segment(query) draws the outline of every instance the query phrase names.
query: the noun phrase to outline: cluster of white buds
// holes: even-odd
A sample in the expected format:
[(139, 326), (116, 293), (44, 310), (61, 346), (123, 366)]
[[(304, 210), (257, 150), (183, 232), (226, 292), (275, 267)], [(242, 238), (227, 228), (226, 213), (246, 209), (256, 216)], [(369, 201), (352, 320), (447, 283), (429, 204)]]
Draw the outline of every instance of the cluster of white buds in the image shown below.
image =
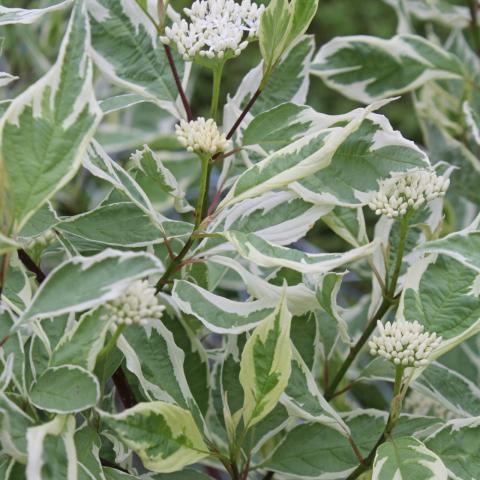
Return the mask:
[(444, 195), (450, 183), (449, 179), (443, 176), (439, 176), (432, 170), (422, 170), (418, 169), (402, 174), (395, 175), (390, 178), (380, 182), (378, 191), (370, 202), (369, 207), (378, 215), (385, 215), (388, 217), (393, 218), (405, 215), (409, 209), (416, 210), (425, 203)]
[(226, 151), (230, 144), (225, 135), (219, 131), (216, 122), (212, 119), (205, 120), (202, 116), (195, 120), (188, 122), (182, 119), (180, 124), (176, 125), (176, 134), (179, 141), (188, 151), (204, 154), (212, 155)]
[(165, 307), (159, 304), (155, 292), (155, 288), (150, 285), (147, 280), (138, 280), (129, 285), (123, 293), (117, 298), (106, 303), (104, 306), (117, 325), (126, 324), (124, 325), (138, 324), (145, 325), (152, 320), (161, 318)]
[(377, 324), (378, 328), (378, 336), (374, 336), (369, 342), (370, 352), (373, 355), (379, 355), (392, 362), (396, 365), (401, 365), (407, 367), (420, 367), (426, 365), (431, 354), (440, 345), (442, 338), (433, 333), (424, 332), (424, 327), (416, 321), (412, 322), (397, 320), (392, 323), (388, 322), (384, 325), (379, 321)]
[(240, 4), (232, 0), (197, 0), (188, 8), (183, 9), (189, 20), (182, 19), (165, 28), (165, 35), (160, 38), (166, 44), (175, 43), (179, 52), (185, 60), (193, 60), (196, 55), (208, 58), (223, 58), (227, 51), (233, 56), (238, 56), (248, 46), (248, 40), (257, 36), (260, 22), (260, 17), (265, 7), (251, 2), (251, 0), (243, 0)]

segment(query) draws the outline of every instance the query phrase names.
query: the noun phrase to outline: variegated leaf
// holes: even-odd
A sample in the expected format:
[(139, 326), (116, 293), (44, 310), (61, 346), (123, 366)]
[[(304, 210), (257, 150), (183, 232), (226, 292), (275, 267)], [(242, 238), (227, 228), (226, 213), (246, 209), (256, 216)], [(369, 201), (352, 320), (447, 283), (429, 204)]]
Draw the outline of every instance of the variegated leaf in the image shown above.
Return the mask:
[(17, 24), (29, 24), (34, 22), (43, 16), (44, 14), (62, 9), (73, 3), (73, 0), (65, 0), (63, 1), (58, 1), (48, 7), (32, 9), (16, 8), (11, 8), (3, 6), (0, 6), (0, 25)]
[(172, 293), (174, 300), (182, 312), (193, 315), (205, 325), (210, 330), (217, 333), (223, 333), (238, 334), (253, 328), (270, 315), (275, 308), (271, 301), (257, 300), (246, 302), (233, 301), (210, 292), (198, 286), (183, 280), (178, 280), (175, 283)]
[(387, 441), (378, 448), (376, 453), (373, 467), (372, 480), (447, 480), (448, 476), (446, 467), (438, 456), (427, 448), (424, 444), (414, 437), (401, 437)]
[(480, 291), (478, 287), (478, 273), (448, 256), (432, 254), (413, 265), (408, 271), (404, 283), (404, 287), (397, 316), (408, 321), (417, 321), (424, 326), (427, 331), (436, 333), (443, 338), (441, 345), (434, 353), (435, 357), (450, 350), (463, 341), (480, 331)]
[(456, 57), (441, 48), (419, 36), (405, 34), (396, 36), (388, 40), (366, 36), (358, 36), (338, 37), (323, 45), (313, 61), (311, 73), (321, 77), (329, 87), (352, 99), (366, 103), (383, 98), (414, 90), (431, 80), (461, 78), (463, 74), (462, 66)]
[[(92, 31), (92, 42), (94, 50), (93, 58), (96, 64), (108, 78), (120, 86), (151, 100), (177, 117), (185, 115), (182, 107), (176, 103), (178, 93), (165, 51), (159, 39), (155, 24), (149, 19), (138, 4), (129, 0), (88, 0), (87, 5), (91, 17)], [(184, 64), (177, 55), (175, 59), (180, 76), (184, 74)], [(189, 69), (185, 68), (187, 74)]]
[(103, 308), (100, 307), (90, 312), (85, 313), (78, 321), (73, 328), (62, 337), (52, 353), (50, 362), (50, 366), (59, 366), (68, 364), (73, 365), (77, 365), (90, 371), (94, 369), (97, 356), (103, 347), (106, 336), (112, 323), (112, 319)]
[(67, 218), (57, 225), (58, 230), (73, 235), (72, 240), (75, 244), (75, 237), (111, 247), (135, 248), (164, 243), (165, 239), (186, 238), (191, 234), (191, 224), (175, 220), (155, 221), (135, 204), (130, 202), (106, 204), (82, 214)]
[(478, 478), (480, 474), (480, 457), (478, 445), (478, 441), (480, 432), (480, 417), (469, 419), (465, 419), (451, 420), (425, 440), (425, 445), (439, 456), (447, 468), (449, 477), (456, 480), (472, 480)]
[(54, 480), (58, 478), (63, 478), (67, 479), (75, 475), (77, 467), (77, 457), (74, 443), (75, 421), (73, 416), (56, 415), (50, 422), (44, 424), (29, 428), (27, 432), (27, 445), (28, 457), (26, 475), (27, 480)]
[(34, 425), (35, 421), (12, 401), (2, 392), (0, 395), (0, 429), (1, 427), (0, 440), (2, 450), (17, 461), (25, 463), (27, 459), (27, 450), (26, 433), (28, 428)]
[(56, 367), (49, 367), (39, 376), (33, 385), (30, 394), (30, 398), (33, 405), (42, 410), (53, 413), (61, 414), (76, 413), (94, 407), (100, 398), (100, 387), (97, 378), (87, 370), (76, 365), (63, 365)]
[(7, 208), (14, 223), (14, 231), (18, 232), (31, 216), (50, 198), (73, 177), (78, 168), (101, 114), (95, 98), (92, 83), (92, 66), (90, 58), (89, 27), (88, 19), (83, 2), (77, 2), (74, 9), (56, 62), (47, 74), (13, 101), (2, 118), (0, 127), (1, 159), (7, 178)]
[(448, 255), (464, 265), (475, 270), (480, 274), (480, 214), (469, 227), (461, 231), (455, 232), (443, 238), (422, 244), (420, 248), (430, 253), (434, 253)]
[[(467, 6), (458, 5), (448, 0), (405, 0), (404, 3), (407, 12), (422, 21), (427, 22), (436, 22), (449, 28), (456, 27), (462, 29), (468, 26), (470, 22), (470, 14)], [(397, 7), (400, 2), (396, 0), (382, 0), (393, 7)]]
[[(226, 256), (215, 256), (209, 257), (210, 263), (228, 268), (234, 273), (238, 275), (242, 280), (248, 293), (253, 297), (262, 300), (268, 305), (277, 305), (282, 297), (283, 287), (276, 285), (261, 277), (252, 273), (239, 262)], [(294, 315), (301, 315), (320, 307), (314, 291), (306, 285), (300, 282), (286, 287), (285, 286), (288, 309)]]
[(143, 149), (136, 152), (132, 157), (134, 163), (134, 167), (146, 175), (155, 182), (156, 186), (173, 198), (175, 209), (180, 213), (186, 213), (195, 209), (185, 200), (185, 192), (173, 174), (163, 163), (159, 155), (154, 152), (145, 144)]
[(154, 472), (171, 472), (180, 470), (187, 465), (195, 463), (209, 455), (207, 447), (200, 433), (190, 412), (180, 407), (167, 403), (156, 401), (157, 402), (141, 403), (130, 409), (115, 415), (99, 412), (104, 423), (116, 433), (123, 442), (138, 454), (145, 467)]
[[(304, 237), (309, 230), (313, 227), (316, 221), (331, 211), (332, 207), (328, 205), (314, 205), (301, 199), (292, 192), (285, 191), (283, 192), (269, 192), (254, 199), (245, 200), (219, 213), (208, 227), (208, 233), (219, 233), (232, 230), (255, 234), (268, 241), (283, 245), (288, 245)], [(208, 238), (199, 246), (198, 250), (210, 254), (231, 250), (232, 246), (222, 238)]]
[(201, 416), (186, 379), (184, 368), (184, 362), (185, 354), (175, 343), (172, 333), (161, 322), (157, 321), (146, 327), (140, 328), (136, 326), (127, 327), (116, 345), (125, 356), (127, 369), (136, 376), (145, 395), (150, 400), (157, 400), (178, 405), (191, 411), (199, 425), (201, 422)]
[[(34, 318), (47, 318), (69, 312), (77, 312), (92, 308), (118, 296), (129, 283), (137, 279), (162, 271), (163, 267), (157, 259), (151, 255), (146, 253), (123, 252), (107, 249), (100, 254), (90, 257), (75, 257), (59, 265), (49, 276), (37, 291), (31, 303), (17, 325), (27, 322)], [(57, 294), (62, 291), (62, 295)]]
[(341, 266), (359, 259), (371, 255), (376, 247), (376, 243), (370, 243), (364, 246), (354, 249), (342, 254), (329, 253), (319, 254), (309, 254), (293, 248), (289, 248), (271, 243), (252, 233), (249, 234), (233, 231), (222, 233), (234, 246), (237, 251), (240, 255), (258, 265), (266, 267), (285, 267), (303, 273), (322, 274)]
[(276, 405), (281, 395), (287, 386), (291, 370), (291, 348), (290, 333), (291, 315), (287, 308), (285, 291), (276, 310), (261, 322), (248, 339), (244, 347), (241, 358), (239, 379), (244, 391), (244, 403), (242, 411), (244, 425), (247, 430), (264, 418)]
[(287, 386), (281, 397), (281, 401), (286, 407), (290, 414), (297, 416), (309, 422), (317, 422), (331, 427), (337, 430), (342, 434), (348, 436), (351, 430), (340, 416), (329, 404), (325, 399), (318, 388), (317, 383), (313, 375), (303, 360), (295, 347), (292, 347), (292, 353), (291, 372)]
[(307, 135), (299, 139), (268, 156), (264, 159), (241, 174), (219, 206), (221, 209), (245, 199), (255, 197), (272, 190), (285, 188), (293, 183), (315, 174), (329, 166), (335, 153), (351, 134), (358, 130), (365, 118), (374, 110), (379, 108), (389, 101), (382, 101), (366, 108), (355, 111), (347, 125), (323, 129)]

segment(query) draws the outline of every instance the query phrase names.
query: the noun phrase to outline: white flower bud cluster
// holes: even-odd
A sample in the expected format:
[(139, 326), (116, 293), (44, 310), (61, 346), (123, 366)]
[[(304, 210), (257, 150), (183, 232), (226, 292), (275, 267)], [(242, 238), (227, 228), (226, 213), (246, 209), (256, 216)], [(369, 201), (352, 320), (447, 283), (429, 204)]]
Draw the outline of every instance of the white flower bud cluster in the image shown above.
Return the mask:
[(409, 209), (417, 209), (425, 203), (444, 195), (448, 188), (450, 182), (448, 178), (438, 175), (432, 170), (416, 170), (403, 174), (396, 175), (384, 181), (380, 182), (378, 191), (370, 202), (369, 207), (378, 215), (385, 215), (391, 218), (405, 215)]
[(165, 34), (161, 39), (165, 44), (175, 43), (179, 52), (185, 60), (192, 60), (197, 55), (208, 58), (223, 58), (228, 50), (233, 56), (238, 56), (248, 46), (248, 40), (257, 36), (261, 15), (265, 7), (247, 0), (243, 0), (240, 4), (232, 0), (197, 0), (190, 7), (183, 10), (189, 19), (188, 23), (185, 19), (175, 22), (171, 27), (166, 27)]
[(381, 356), (397, 365), (401, 365), (407, 367), (418, 367), (426, 365), (430, 356), (435, 349), (440, 345), (442, 338), (433, 333), (424, 332), (424, 327), (416, 321), (412, 322), (399, 320), (392, 323), (388, 322), (384, 325), (379, 321), (377, 324), (379, 335), (373, 337), (369, 344), (371, 354)]
[(104, 306), (117, 325), (123, 324), (127, 325), (138, 324), (144, 325), (152, 320), (161, 318), (165, 307), (159, 304), (155, 292), (155, 288), (151, 286), (146, 280), (138, 280), (128, 286), (126, 290), (117, 298), (106, 303)]
[(215, 121), (212, 119), (205, 120), (202, 116), (195, 120), (188, 122), (182, 119), (180, 124), (176, 125), (176, 134), (179, 141), (188, 151), (213, 155), (217, 153), (223, 152), (228, 149), (230, 142), (223, 133), (220, 132)]

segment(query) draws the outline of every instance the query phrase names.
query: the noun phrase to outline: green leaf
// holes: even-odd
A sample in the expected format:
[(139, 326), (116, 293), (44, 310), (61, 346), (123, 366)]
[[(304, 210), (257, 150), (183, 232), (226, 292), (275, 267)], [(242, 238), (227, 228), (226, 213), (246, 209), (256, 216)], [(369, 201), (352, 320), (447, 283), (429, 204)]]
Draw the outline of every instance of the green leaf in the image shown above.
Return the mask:
[(376, 453), (373, 467), (372, 480), (447, 480), (448, 475), (445, 466), (439, 457), (431, 451), (421, 442), (413, 437), (401, 437), (390, 440), (383, 444), (378, 448)]
[(92, 308), (116, 297), (121, 293), (122, 289), (135, 280), (152, 274), (161, 272), (163, 268), (157, 259), (151, 255), (145, 253), (123, 252), (108, 249), (97, 255), (90, 257), (75, 257), (63, 263), (53, 270), (46, 280), (37, 291), (30, 305), (19, 322), (24, 323), (34, 318), (45, 318), (69, 312), (77, 312)]
[(234, 245), (237, 252), (243, 257), (258, 265), (266, 267), (285, 267), (305, 274), (309, 273), (314, 274), (322, 274), (341, 266), (354, 261), (371, 255), (376, 247), (376, 243), (371, 243), (365, 246), (359, 247), (342, 254), (331, 253), (317, 254), (311, 254), (305, 253), (293, 248), (289, 248), (271, 243), (252, 233), (247, 234), (236, 231), (229, 231), (222, 234)]
[(427, 252), (448, 255), (464, 265), (480, 273), (480, 231), (479, 227), (480, 223), (480, 214), (467, 228), (461, 231), (453, 233), (443, 238), (425, 243), (419, 247)]
[(133, 93), (129, 93), (125, 94), (121, 94), (110, 97), (104, 99), (99, 101), (99, 104), (104, 114), (104, 115), (126, 109), (132, 106), (149, 101), (148, 99), (141, 95)]
[(78, 480), (89, 480), (93, 479), (98, 480), (105, 480), (102, 469), (102, 466), (99, 457), (101, 442), (100, 438), (97, 432), (91, 427), (84, 425), (75, 432), (74, 439), (75, 447), (77, 455), (78, 466), (77, 470)]
[(161, 223), (161, 228), (158, 222), (153, 222), (151, 218), (134, 204), (129, 202), (123, 202), (104, 205), (85, 213), (67, 219), (58, 224), (58, 229), (62, 231), (92, 242), (115, 247), (128, 247), (133, 248), (142, 247), (164, 242), (165, 235), (170, 239), (187, 237), (191, 232), (191, 225), (185, 222), (175, 221), (166, 221)]
[(43, 16), (44, 14), (63, 9), (72, 3), (74, 0), (65, 0), (63, 1), (57, 2), (45, 8), (27, 9), (21, 8), (11, 8), (3, 6), (0, 6), (0, 25), (17, 24), (29, 24), (34, 22)]
[(444, 426), (428, 437), (425, 441), (426, 446), (438, 455), (446, 466), (449, 474), (449, 478), (468, 479), (475, 479), (480, 477), (480, 451), (478, 447), (478, 442), (480, 431), (479, 419), (478, 418), (467, 419), (451, 420)]
[(461, 78), (464, 72), (460, 63), (455, 56), (419, 36), (406, 34), (396, 36), (388, 40), (366, 36), (356, 36), (338, 37), (323, 45), (312, 63), (312, 74), (320, 76), (327, 85), (351, 99), (367, 103), (383, 98), (414, 90), (431, 80)]
[(248, 302), (240, 302), (231, 300), (212, 293), (198, 286), (183, 280), (178, 280), (175, 283), (172, 293), (174, 299), (178, 306), (184, 313), (193, 315), (205, 325), (210, 330), (217, 333), (240, 333), (251, 329), (269, 316), (274, 309), (270, 301), (260, 300)]
[(56, 63), (47, 74), (13, 101), (2, 118), (0, 136), (0, 162), (5, 170), (7, 181), (7, 207), (14, 223), (14, 231), (18, 232), (33, 214), (50, 198), (73, 177), (79, 166), (100, 117), (100, 110), (95, 99), (92, 84), (92, 66), (90, 58), (89, 29), (88, 20), (83, 2), (76, 2)]
[(281, 300), (275, 311), (261, 322), (255, 329), (246, 343), (242, 353), (240, 365), (240, 380), (244, 393), (243, 419), (246, 430), (264, 418), (276, 405), (287, 385), (291, 370), (291, 348), (290, 333), (291, 315), (287, 308), (285, 290)]
[(310, 134), (273, 153), (241, 174), (219, 206), (219, 210), (245, 199), (258, 196), (268, 191), (286, 187), (291, 184), (322, 170), (329, 166), (336, 151), (349, 136), (359, 128), (364, 120), (372, 110), (379, 108), (384, 104), (380, 102), (363, 109), (358, 109), (346, 125), (323, 129)]
[(50, 367), (39, 377), (33, 386), (30, 395), (31, 401), (36, 407), (49, 412), (62, 414), (79, 412), (95, 406), (100, 396), (100, 389), (97, 379), (88, 371), (80, 367), (72, 365), (64, 365), (59, 367)]
[[(158, 37), (157, 29), (153, 23), (145, 14), (137, 3), (126, 0), (88, 0), (88, 9), (91, 17), (92, 33), (92, 43), (95, 52), (93, 58), (96, 64), (106, 76), (120, 86), (151, 100), (177, 117), (183, 116), (183, 111), (175, 104), (178, 94), (165, 51)], [(177, 55), (175, 61), (181, 78), (184, 72), (183, 62)]]
[[(287, 433), (264, 466), (267, 469), (277, 472), (298, 477), (315, 479), (324, 477), (329, 478), (346, 478), (357, 467), (359, 462), (347, 438), (337, 430), (319, 423), (305, 423), (295, 427)], [(377, 441), (385, 426), (385, 416), (373, 414), (373, 411), (351, 413), (345, 420), (359, 449), (362, 456), (366, 457)]]
[(50, 366), (77, 365), (91, 372), (95, 368), (96, 357), (103, 347), (106, 336), (112, 323), (112, 319), (103, 308), (100, 307), (83, 315), (71, 330), (66, 333), (61, 339), (52, 354), (50, 362)]
[(450, 257), (442, 255), (430, 255), (424, 259), (418, 262), (409, 270), (405, 279), (398, 316), (409, 321), (417, 321), (424, 326), (427, 331), (435, 332), (443, 338), (442, 344), (435, 353), (436, 358), (479, 331), (480, 325), (480, 293), (476, 286), (478, 281), (476, 272)]
[(112, 429), (124, 443), (138, 454), (145, 467), (154, 472), (172, 472), (177, 471), (208, 456), (208, 450), (190, 412), (180, 407), (162, 402), (158, 401), (147, 403), (141, 403), (117, 415), (112, 415), (105, 412), (100, 412), (101, 417), (107, 426)]

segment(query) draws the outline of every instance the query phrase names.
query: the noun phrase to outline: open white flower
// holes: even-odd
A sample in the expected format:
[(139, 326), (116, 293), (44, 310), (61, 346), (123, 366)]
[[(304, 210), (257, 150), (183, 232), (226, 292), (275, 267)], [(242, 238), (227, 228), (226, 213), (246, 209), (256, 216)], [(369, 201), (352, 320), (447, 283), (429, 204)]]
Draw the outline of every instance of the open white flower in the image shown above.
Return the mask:
[(215, 121), (212, 119), (205, 120), (202, 116), (197, 119), (189, 122), (181, 119), (180, 124), (176, 125), (176, 134), (180, 143), (189, 151), (211, 155), (225, 151), (229, 147), (230, 142), (223, 133), (220, 132)]
[(377, 324), (378, 328), (378, 336), (373, 337), (369, 344), (371, 354), (381, 356), (397, 365), (401, 365), (407, 367), (418, 367), (426, 365), (431, 354), (440, 345), (442, 338), (433, 333), (424, 332), (424, 327), (416, 321), (412, 322), (398, 320), (392, 323), (388, 322), (384, 325), (379, 321)]
[(165, 44), (175, 43), (179, 52), (185, 60), (193, 60), (196, 55), (208, 58), (223, 58), (228, 51), (233, 56), (238, 56), (248, 46), (248, 41), (257, 35), (260, 22), (260, 16), (265, 7), (247, 0), (237, 3), (233, 0), (196, 0), (189, 9), (185, 7), (184, 11), (189, 20), (183, 19), (177, 22), (173, 23), (171, 27), (166, 27), (165, 34), (161, 39)]
[(107, 302), (104, 306), (117, 325), (146, 324), (151, 320), (158, 319), (162, 317), (165, 306), (159, 304), (156, 295), (154, 287), (150, 286), (147, 280), (138, 280), (127, 287), (123, 294), (113, 300)]
[(417, 209), (427, 202), (444, 195), (448, 188), (450, 182), (448, 178), (442, 176), (438, 176), (433, 170), (423, 170), (419, 169), (402, 174), (397, 174), (379, 183), (379, 189), (372, 200), (370, 201), (369, 206), (377, 215), (385, 215), (388, 217), (393, 218), (405, 215), (409, 209)]

